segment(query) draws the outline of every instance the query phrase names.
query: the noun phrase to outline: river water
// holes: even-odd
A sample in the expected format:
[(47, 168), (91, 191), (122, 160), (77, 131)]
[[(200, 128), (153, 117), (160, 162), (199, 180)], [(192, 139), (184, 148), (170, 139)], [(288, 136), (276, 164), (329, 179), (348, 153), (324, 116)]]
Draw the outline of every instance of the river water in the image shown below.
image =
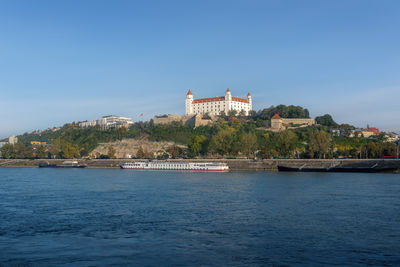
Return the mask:
[(0, 168), (0, 266), (105, 266), (109, 265), (166, 266), (289, 266), (298, 265), (321, 266), (331, 265), (348, 266), (387, 266), (400, 264), (400, 174), (234, 172), (223, 173), (156, 172), (108, 169), (50, 169), (28, 168)]

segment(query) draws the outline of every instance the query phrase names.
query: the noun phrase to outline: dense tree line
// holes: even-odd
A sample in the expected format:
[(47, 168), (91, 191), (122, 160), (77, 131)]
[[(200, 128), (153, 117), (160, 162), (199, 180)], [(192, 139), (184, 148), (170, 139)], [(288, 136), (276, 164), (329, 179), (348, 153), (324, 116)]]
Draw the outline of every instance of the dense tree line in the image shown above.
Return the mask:
[(289, 106), (283, 105), (280, 105), (276, 106), (272, 106), (268, 108), (266, 108), (255, 113), (254, 111), (253, 116), (254, 117), (265, 120), (269, 120), (271, 119), (273, 115), (278, 114), (283, 118), (309, 118), (309, 110), (305, 109), (300, 106), (295, 106), (291, 105)]

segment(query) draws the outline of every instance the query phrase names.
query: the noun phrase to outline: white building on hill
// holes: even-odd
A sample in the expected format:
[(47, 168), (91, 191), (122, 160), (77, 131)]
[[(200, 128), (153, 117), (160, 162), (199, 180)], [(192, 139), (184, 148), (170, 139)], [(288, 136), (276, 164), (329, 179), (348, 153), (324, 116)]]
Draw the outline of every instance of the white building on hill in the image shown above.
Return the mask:
[(131, 118), (117, 116), (113, 115), (108, 115), (110, 116), (104, 116), (101, 118), (90, 121), (79, 122), (79, 126), (82, 128), (96, 126), (100, 126), (100, 128), (105, 129), (115, 128), (122, 127), (128, 127), (133, 123)]
[(13, 145), (18, 143), (18, 137), (14, 136), (10, 136), (9, 139), (8, 143)]
[(225, 96), (198, 99), (194, 99), (191, 91), (189, 90), (186, 97), (186, 110), (185, 114), (188, 115), (202, 114), (219, 115), (223, 112), (226, 116), (230, 111), (234, 110), (238, 113), (243, 112), (247, 117), (252, 109), (252, 99), (250, 93), (248, 93), (247, 98), (240, 98), (232, 96), (229, 87), (226, 91)]

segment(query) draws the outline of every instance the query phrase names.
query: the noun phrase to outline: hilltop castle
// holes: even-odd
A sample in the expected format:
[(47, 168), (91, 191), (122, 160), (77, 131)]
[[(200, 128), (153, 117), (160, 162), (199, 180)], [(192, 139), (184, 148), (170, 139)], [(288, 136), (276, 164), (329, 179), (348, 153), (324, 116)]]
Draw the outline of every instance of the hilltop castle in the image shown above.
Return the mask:
[(219, 115), (223, 112), (226, 116), (231, 111), (235, 110), (238, 114), (242, 111), (247, 117), (252, 109), (252, 99), (250, 93), (248, 93), (247, 98), (240, 98), (232, 96), (229, 87), (226, 91), (225, 96), (198, 99), (194, 99), (191, 91), (189, 90), (186, 97), (186, 116), (191, 115), (200, 114)]

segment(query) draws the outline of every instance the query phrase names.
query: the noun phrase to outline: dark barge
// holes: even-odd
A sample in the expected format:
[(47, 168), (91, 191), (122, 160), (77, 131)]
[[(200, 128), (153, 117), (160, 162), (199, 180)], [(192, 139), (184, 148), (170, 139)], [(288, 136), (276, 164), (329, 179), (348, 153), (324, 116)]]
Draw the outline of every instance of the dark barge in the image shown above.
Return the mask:
[(80, 164), (79, 165), (77, 161), (66, 161), (61, 164), (62, 165), (55, 164), (51, 164), (48, 162), (42, 162), (38, 164), (38, 167), (41, 168), (85, 168), (88, 166), (86, 165)]
[(374, 166), (366, 167), (359, 167), (345, 166), (329, 167), (325, 168), (321, 167), (290, 167), (278, 165), (278, 171), (289, 172), (357, 172), (368, 173), (389, 172), (393, 172), (399, 169), (395, 167), (384, 166), (380, 167), (376, 164)]

